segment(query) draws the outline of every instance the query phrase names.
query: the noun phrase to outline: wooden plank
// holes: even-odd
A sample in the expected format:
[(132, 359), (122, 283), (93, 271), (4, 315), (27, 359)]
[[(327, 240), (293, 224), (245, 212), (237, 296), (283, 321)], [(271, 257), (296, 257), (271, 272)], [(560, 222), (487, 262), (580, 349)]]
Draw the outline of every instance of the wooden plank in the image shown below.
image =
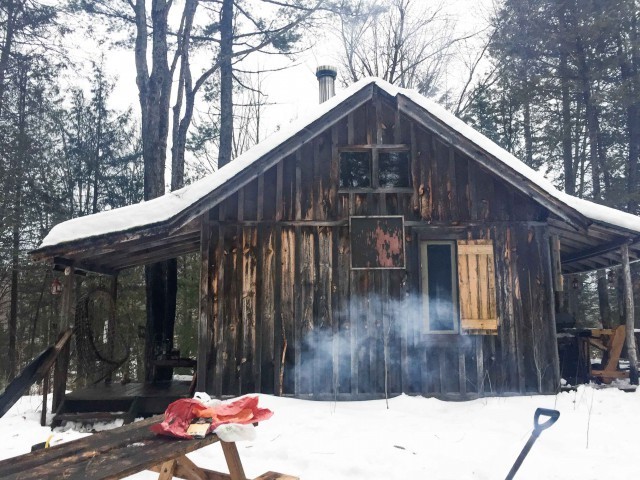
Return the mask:
[(498, 317), (496, 287), (496, 275), (493, 249), (493, 244), (491, 254), (486, 256), (487, 292), (487, 318), (494, 318), (498, 319)]
[(185, 440), (177, 441), (166, 437), (158, 436), (149, 430), (149, 426), (160, 421), (161, 417), (154, 417), (143, 421), (133, 423), (117, 429), (98, 433), (81, 439), (0, 462), (0, 477), (4, 479), (16, 479), (64, 478), (74, 480), (89, 478), (93, 479), (122, 478), (153, 467), (164, 460), (171, 460), (218, 441), (217, 435), (209, 435), (203, 439)]
[(493, 261), (493, 257), (488, 255), (477, 256), (478, 279), (477, 277), (478, 285), (478, 311), (480, 315), (479, 318), (485, 319), (488, 318), (496, 318), (489, 315), (489, 285), (490, 281), (488, 275), (487, 260), (490, 259)]
[[(172, 475), (177, 478), (182, 478), (188, 480), (228, 480), (231, 478), (229, 474), (212, 471), (198, 466), (186, 456), (183, 456), (175, 460), (175, 468)], [(159, 467), (150, 469), (153, 471), (159, 472), (160, 468)]]
[(420, 200), (420, 218), (424, 221), (431, 222), (432, 218), (432, 210), (433, 202), (431, 165), (431, 161), (429, 155), (429, 150), (430, 146), (428, 133), (420, 128), (416, 134), (418, 146), (417, 153), (417, 163), (420, 169), (420, 181), (418, 189), (418, 193)]
[(256, 350), (260, 340), (257, 336), (256, 325), (257, 262), (257, 228), (244, 228), (242, 232), (242, 250), (241, 277), (242, 289), (241, 293), (242, 337), (242, 350), (240, 364), (240, 375), (241, 393), (247, 393), (255, 391), (260, 386), (255, 384), (257, 367), (260, 363)]
[(553, 263), (549, 246), (551, 240), (549, 236), (549, 228), (545, 226), (543, 235), (538, 247), (541, 258), (542, 269), (544, 273), (543, 277), (546, 281), (539, 287), (545, 297), (541, 302), (543, 302), (543, 330), (545, 338), (546, 352), (546, 356), (551, 364), (551, 368), (543, 371), (546, 381), (545, 389), (549, 392), (555, 392), (559, 390), (561, 381), (560, 364), (557, 339), (555, 294), (553, 286)]
[[(629, 378), (629, 371), (621, 371), (599, 370), (592, 370), (590, 374), (594, 377), (600, 377), (604, 379)], [(609, 384), (610, 382), (604, 382)]]
[(295, 156), (295, 197), (294, 202), (295, 220), (302, 220), (302, 191), (301, 193), (302, 185), (302, 172), (301, 168), (302, 160), (302, 153), (301, 149), (297, 149)]
[(315, 363), (314, 368), (315, 373), (313, 389), (314, 393), (329, 392), (333, 391), (334, 346), (339, 340), (334, 338), (333, 317), (333, 294), (332, 290), (333, 278), (333, 241), (332, 228), (320, 228), (317, 233), (317, 260), (318, 264), (316, 289), (315, 293), (316, 307), (315, 323), (316, 339), (314, 358)]
[[(214, 285), (214, 302), (217, 302), (216, 317), (214, 323), (214, 343), (215, 361), (214, 394), (221, 398), (223, 391), (223, 383), (225, 367), (225, 356), (224, 347), (227, 333), (225, 329), (226, 308), (225, 280), (226, 258), (225, 245), (226, 229), (222, 224), (218, 228), (218, 237), (215, 257), (213, 277), (215, 282)], [(225, 204), (220, 204), (218, 211), (218, 216), (221, 221), (225, 218)]]
[(485, 388), (485, 372), (484, 361), (483, 340), (483, 336), (477, 336), (475, 340), (476, 352), (476, 380), (477, 384), (478, 396), (480, 397), (484, 396)]
[(312, 189), (314, 193), (312, 211), (310, 219), (322, 221), (330, 217), (331, 203), (331, 188), (335, 188), (337, 184), (331, 184), (331, 168), (333, 148), (332, 141), (332, 129), (328, 129), (317, 137), (313, 143), (313, 172)]
[(462, 255), (493, 255), (493, 243), (483, 244), (471, 244), (460, 242), (458, 244), (458, 253)]
[(213, 314), (213, 292), (211, 292), (212, 284), (210, 277), (213, 271), (213, 249), (212, 238), (213, 232), (209, 220), (208, 212), (201, 217), (200, 285), (197, 358), (198, 362), (197, 371), (197, 389), (202, 392), (211, 391), (213, 387), (213, 372), (210, 368), (211, 353), (214, 347), (213, 340), (214, 321)]
[(479, 282), (478, 261), (478, 257), (475, 255), (467, 255), (468, 263), (469, 286), (470, 310), (465, 314), (463, 318), (480, 318), (479, 299)]
[(479, 318), (474, 319), (470, 318), (461, 319), (461, 325), (464, 330), (491, 330), (496, 331), (498, 327), (498, 320), (495, 318), (491, 319)]
[(277, 163), (276, 170), (276, 207), (275, 220), (279, 221), (283, 219), (283, 211), (284, 207), (283, 202), (283, 186), (284, 164), (284, 159)]
[(460, 318), (469, 318), (473, 316), (473, 312), (471, 296), (471, 290), (469, 274), (469, 256), (461, 253), (460, 250), (463, 244), (458, 241), (458, 274), (459, 284), (458, 288), (460, 308)]
[(260, 332), (258, 336), (260, 348), (256, 355), (258, 359), (256, 363), (256, 386), (262, 393), (274, 393), (274, 384), (276, 356), (275, 343), (276, 334), (281, 335), (275, 329), (276, 307), (276, 275), (275, 236), (273, 228), (268, 227), (259, 229), (259, 244), (258, 271), (259, 277), (257, 314), (259, 319), (256, 328)]
[(351, 370), (353, 350), (351, 342), (352, 334), (352, 324), (350, 314), (350, 250), (349, 227), (340, 227), (336, 229), (338, 233), (337, 260), (337, 308), (336, 312), (339, 331), (338, 339), (339, 345), (337, 349), (339, 353), (338, 382), (338, 387), (339, 393), (350, 393), (353, 387)]
[(223, 364), (225, 373), (223, 391), (228, 394), (241, 395), (238, 371), (241, 359), (241, 330), (242, 323), (241, 308), (242, 277), (241, 272), (242, 259), (241, 228), (226, 228), (225, 233), (225, 276), (224, 293), (222, 299), (225, 304), (226, 317), (222, 317), (224, 323), (225, 335)]
[[(61, 332), (56, 343), (48, 348), (43, 352), (34, 360), (7, 386), (0, 396), (0, 418), (25, 394), (32, 385), (44, 378), (43, 389), (43, 405), (46, 405), (46, 395), (48, 388), (50, 372), (51, 368), (61, 352), (67, 347), (74, 330), (70, 328), (65, 331)], [(45, 406), (42, 410), (46, 410)]]
[(176, 464), (175, 460), (171, 460), (162, 463), (159, 469), (159, 473), (158, 480), (172, 480), (173, 476), (175, 470)]
[(383, 337), (384, 333), (381, 315), (383, 297), (384, 293), (381, 287), (381, 276), (384, 271), (379, 270), (369, 272), (371, 284), (367, 301), (367, 339), (369, 346), (369, 361), (370, 379), (369, 388), (371, 392), (379, 392), (384, 391), (384, 376)]
[(329, 173), (329, 186), (328, 184), (329, 193), (328, 198), (329, 204), (328, 219), (335, 219), (338, 212), (338, 203), (339, 169), (340, 155), (339, 150), (340, 134), (339, 125), (334, 125), (331, 130), (331, 153)]
[(314, 229), (299, 229), (297, 233), (299, 245), (299, 254), (296, 259), (299, 278), (297, 289), (299, 293), (299, 308), (297, 317), (296, 354), (296, 363), (297, 393), (311, 393), (313, 389), (313, 379), (316, 374), (313, 361), (316, 333), (314, 322), (315, 318), (315, 288), (317, 279), (316, 268), (316, 242)]
[(349, 275), (349, 283), (350, 299), (349, 304), (350, 334), (349, 338), (350, 342), (351, 382), (351, 393), (354, 394), (360, 393), (360, 377), (359, 360), (361, 347), (359, 336), (359, 332), (362, 328), (360, 318), (362, 315), (362, 309), (360, 293), (360, 289), (358, 286), (358, 280), (363, 275), (363, 271), (356, 271), (350, 270)]
[(280, 275), (281, 281), (281, 320), (284, 334), (284, 338), (282, 344), (282, 351), (277, 353), (284, 358), (284, 364), (282, 372), (278, 372), (279, 377), (282, 376), (282, 382), (279, 381), (279, 386), (278, 390), (287, 393), (294, 393), (294, 383), (293, 372), (294, 372), (296, 309), (296, 291), (297, 287), (296, 260), (296, 234), (295, 229), (283, 227), (281, 233), (281, 271)]
[(466, 382), (467, 384), (466, 373), (466, 366), (465, 353), (463, 349), (458, 349), (458, 368), (459, 390), (460, 394), (466, 395), (467, 391)]
[(236, 444), (232, 442), (227, 442), (221, 441), (220, 444), (222, 448), (230, 473), (231, 480), (247, 480), (244, 471), (237, 449)]
[(264, 197), (265, 181), (264, 174), (260, 174), (258, 178), (257, 189), (257, 194), (256, 217), (256, 221), (262, 221), (264, 217), (264, 205), (265, 201)]
[(457, 179), (456, 170), (455, 151), (452, 145), (448, 145), (447, 173), (446, 182), (446, 186), (447, 198), (449, 206), (449, 218), (454, 219), (458, 219), (459, 215), (457, 189)]
[[(54, 367), (53, 380), (52, 407), (52, 411), (55, 412), (60, 408), (64, 399), (67, 385), (67, 378), (70, 359), (70, 345), (66, 341), (57, 355)], [(68, 329), (73, 322), (73, 315), (75, 303), (75, 283), (74, 266), (69, 266), (65, 271), (65, 275), (63, 281), (63, 294), (59, 329), (61, 334)]]
[(420, 193), (421, 189), (420, 167), (418, 151), (418, 142), (416, 136), (416, 127), (414, 122), (410, 122), (410, 135), (411, 143), (410, 158), (411, 164), (410, 168), (413, 191), (411, 206), (414, 214), (413, 217), (420, 217), (421, 203), (421, 198)]
[(280, 373), (284, 371), (284, 360), (283, 356), (285, 335), (282, 312), (282, 280), (283, 276), (282, 271), (283, 260), (282, 237), (282, 228), (276, 225), (273, 229), (273, 240), (274, 258), (273, 262), (274, 302), (274, 321), (273, 354), (274, 355), (273, 366), (272, 390), (275, 395), (281, 395), (281, 385)]
[(624, 295), (626, 338), (627, 354), (630, 365), (630, 380), (632, 385), (638, 385), (638, 363), (636, 347), (636, 343), (634, 335), (635, 308), (634, 303), (634, 297), (629, 258), (629, 249), (628, 244), (624, 244), (621, 248), (621, 254), (623, 265), (623, 287)]

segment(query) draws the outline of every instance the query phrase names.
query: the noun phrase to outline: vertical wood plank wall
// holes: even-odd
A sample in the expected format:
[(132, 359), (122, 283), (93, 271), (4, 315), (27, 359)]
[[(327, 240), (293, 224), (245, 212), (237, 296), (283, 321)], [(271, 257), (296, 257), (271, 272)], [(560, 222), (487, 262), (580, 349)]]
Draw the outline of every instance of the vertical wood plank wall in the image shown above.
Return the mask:
[[(236, 395), (248, 392), (282, 393), (317, 398), (366, 398), (401, 392), (459, 398), (491, 394), (554, 392), (558, 383), (551, 267), (546, 211), (455, 149), (397, 112), (394, 105), (386, 98), (377, 98), (338, 122), (208, 212), (202, 223), (208, 245), (202, 249), (207, 288), (203, 292), (206, 307), (199, 319), (208, 336), (209, 349), (200, 355), (208, 367), (198, 369), (200, 385), (214, 395)], [(424, 335), (420, 298), (419, 241), (427, 239), (491, 239), (494, 245), (497, 298), (500, 323), (497, 336)], [(338, 184), (339, 147), (375, 143), (406, 144), (411, 152), (412, 188), (383, 191), (339, 191)], [(350, 270), (349, 215), (403, 215), (406, 223), (406, 270)]]

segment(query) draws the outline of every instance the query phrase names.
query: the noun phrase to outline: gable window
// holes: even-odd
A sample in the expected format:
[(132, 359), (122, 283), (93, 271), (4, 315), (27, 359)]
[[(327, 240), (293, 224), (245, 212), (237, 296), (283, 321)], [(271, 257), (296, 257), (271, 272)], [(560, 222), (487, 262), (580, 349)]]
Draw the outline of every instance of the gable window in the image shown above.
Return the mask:
[(367, 147), (351, 150), (345, 149), (340, 152), (339, 175), (339, 188), (351, 190), (358, 189), (411, 189), (410, 163), (410, 154), (406, 148), (400, 149), (389, 146), (385, 147), (377, 146)]
[(340, 153), (340, 188), (367, 188), (372, 186), (371, 177), (371, 173), (372, 169), (371, 164), (372, 156), (371, 151), (345, 151)]
[(455, 244), (451, 241), (422, 241), (420, 245), (421, 273), (422, 307), (425, 333), (457, 333), (459, 329), (457, 283)]
[(410, 187), (409, 153), (406, 151), (380, 151), (378, 162), (378, 180), (379, 186), (383, 188), (404, 187)]

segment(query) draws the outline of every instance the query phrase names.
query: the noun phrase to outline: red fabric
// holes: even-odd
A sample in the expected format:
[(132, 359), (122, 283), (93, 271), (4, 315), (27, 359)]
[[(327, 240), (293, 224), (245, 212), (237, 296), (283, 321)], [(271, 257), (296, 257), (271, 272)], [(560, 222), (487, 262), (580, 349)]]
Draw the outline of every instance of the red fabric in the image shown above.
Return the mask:
[(165, 417), (163, 422), (150, 427), (153, 433), (188, 439), (193, 438), (186, 433), (189, 426), (194, 418), (212, 418), (212, 423), (209, 432), (221, 425), (230, 423), (245, 424), (259, 422), (271, 418), (273, 412), (268, 409), (258, 407), (259, 396), (245, 396), (231, 402), (226, 402), (213, 407), (208, 407), (198, 400), (192, 399), (180, 399), (170, 404), (165, 411)]

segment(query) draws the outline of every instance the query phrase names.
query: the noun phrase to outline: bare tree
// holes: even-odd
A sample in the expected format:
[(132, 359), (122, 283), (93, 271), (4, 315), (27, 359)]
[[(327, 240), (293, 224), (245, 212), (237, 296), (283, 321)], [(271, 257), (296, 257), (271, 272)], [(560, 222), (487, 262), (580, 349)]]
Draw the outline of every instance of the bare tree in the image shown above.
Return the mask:
[(412, 0), (393, 0), (386, 2), (375, 0), (358, 0), (349, 12), (342, 14), (340, 28), (338, 33), (343, 49), (341, 62), (343, 70), (349, 75), (344, 79), (347, 84), (366, 76), (376, 76), (404, 88), (417, 88), (422, 94), (433, 94), (437, 89), (455, 41), (452, 34), (454, 22), (443, 10), (443, 2), (435, 3)]
[[(171, 188), (176, 189), (184, 186), (184, 163), (187, 133), (192, 121), (196, 95), (217, 71), (220, 76), (220, 93), (221, 116), (218, 167), (230, 162), (233, 130), (233, 64), (256, 52), (287, 52), (300, 35), (296, 31), (324, 4), (324, 0), (256, 0), (251, 11), (241, 0), (186, 0), (177, 15), (173, 0), (71, 0), (82, 11), (107, 19), (114, 25), (126, 25), (132, 28), (135, 48), (136, 81), (142, 118), (142, 134), (144, 169), (144, 199), (148, 200), (164, 194), (166, 156), (170, 130), (172, 163)], [(151, 365), (158, 354), (172, 348), (176, 307), (177, 271), (175, 259), (145, 267), (147, 294), (147, 339), (146, 350), (147, 380), (151, 380)], [(202, 46), (212, 54), (209, 64), (195, 80), (191, 65), (192, 48)], [(196, 24), (196, 16), (199, 5), (205, 10), (200, 24)], [(177, 84), (173, 108), (171, 110), (172, 90), (175, 79)], [(169, 373), (155, 368), (162, 376)], [(266, 12), (264, 17), (253, 12)]]

